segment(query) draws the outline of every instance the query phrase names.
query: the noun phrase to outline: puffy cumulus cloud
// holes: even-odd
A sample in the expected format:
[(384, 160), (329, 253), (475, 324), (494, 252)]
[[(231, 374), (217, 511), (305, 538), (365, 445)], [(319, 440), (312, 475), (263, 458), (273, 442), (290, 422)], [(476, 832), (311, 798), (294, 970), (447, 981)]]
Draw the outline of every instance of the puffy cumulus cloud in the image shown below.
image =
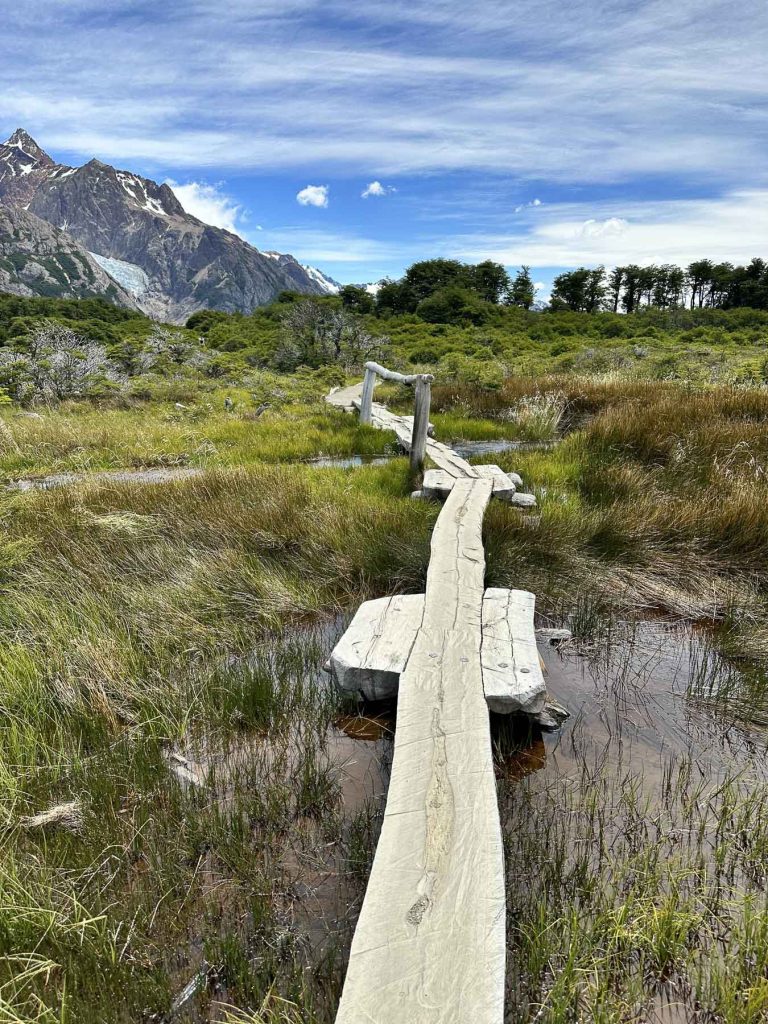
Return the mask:
[(186, 212), (196, 217), (205, 223), (221, 228), (236, 234), (241, 234), (236, 222), (243, 217), (243, 209), (217, 185), (194, 181), (182, 184), (168, 178), (166, 182), (171, 188)]
[(309, 185), (297, 192), (296, 199), (300, 205), (324, 208), (328, 207), (329, 203), (329, 186), (325, 185)]
[(378, 197), (382, 197), (396, 191), (395, 187), (382, 184), (379, 180), (374, 180), (367, 185), (361, 194), (361, 198)]

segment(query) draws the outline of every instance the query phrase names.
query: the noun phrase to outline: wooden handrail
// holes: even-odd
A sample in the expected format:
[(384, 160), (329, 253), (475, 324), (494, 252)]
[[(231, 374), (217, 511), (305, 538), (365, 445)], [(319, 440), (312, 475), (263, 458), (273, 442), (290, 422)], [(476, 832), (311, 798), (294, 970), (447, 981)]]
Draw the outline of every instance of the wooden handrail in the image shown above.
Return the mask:
[(431, 384), (434, 379), (433, 374), (421, 374), (405, 375), (388, 369), (373, 361), (365, 362), (365, 374), (360, 405), (360, 423), (371, 424), (373, 394), (376, 375), (386, 380), (415, 386), (415, 404), (410, 453), (410, 464), (413, 471), (419, 473), (423, 471), (426, 448), (426, 442), (429, 426), (429, 417), (431, 398)]
[(410, 385), (423, 381), (433, 382), (434, 378), (433, 374), (419, 374), (405, 375), (395, 371), (390, 370), (373, 361), (369, 361), (364, 364), (366, 371), (371, 370), (383, 379), (405, 384)]

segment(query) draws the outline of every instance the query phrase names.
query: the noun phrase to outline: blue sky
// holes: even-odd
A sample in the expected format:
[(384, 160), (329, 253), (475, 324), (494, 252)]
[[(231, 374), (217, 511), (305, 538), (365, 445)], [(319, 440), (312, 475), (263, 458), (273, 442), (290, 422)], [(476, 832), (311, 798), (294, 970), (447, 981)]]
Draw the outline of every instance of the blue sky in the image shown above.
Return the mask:
[[(635, 261), (687, 262), (696, 257), (742, 260), (768, 252), (768, 12), (765, 0), (648, 2), (557, 0), (413, 0), (318, 2), (310, 0), (109, 0), (28, 0), (5, 9), (0, 45), (0, 127), (7, 133), (22, 125), (54, 156), (72, 164), (98, 158), (174, 184), (189, 211), (237, 231), (260, 248), (291, 252), (345, 282), (396, 276), (412, 261), (434, 255), (532, 265), (535, 279), (547, 285), (558, 268)], [(381, 194), (361, 195), (375, 181)]]

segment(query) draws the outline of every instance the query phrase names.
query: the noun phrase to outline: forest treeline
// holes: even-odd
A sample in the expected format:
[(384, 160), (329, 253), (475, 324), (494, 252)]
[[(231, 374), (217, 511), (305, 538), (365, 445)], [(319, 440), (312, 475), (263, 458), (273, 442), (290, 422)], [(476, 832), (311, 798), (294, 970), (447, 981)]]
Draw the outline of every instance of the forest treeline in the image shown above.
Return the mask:
[[(606, 271), (605, 267), (580, 268), (562, 273), (555, 278), (548, 311), (633, 313), (647, 307), (663, 309), (723, 309), (746, 308), (768, 310), (768, 262), (755, 257), (748, 265), (741, 266), (704, 259), (693, 262), (685, 268), (670, 264), (644, 266), (629, 264)], [(375, 297), (362, 288), (350, 285), (340, 290), (343, 304), (363, 313), (375, 313), (381, 316), (415, 314), (424, 321), (435, 323), (483, 323), (487, 317), (489, 306), (515, 306), (527, 310), (544, 308), (536, 299), (536, 290), (529, 267), (524, 266), (512, 277), (501, 264), (489, 260), (473, 265), (447, 259), (432, 259), (413, 264), (398, 281), (384, 281)]]
[(743, 308), (768, 309), (768, 263), (756, 257), (747, 266), (735, 266), (728, 262), (716, 263), (707, 259), (698, 260), (684, 268), (671, 264), (641, 266), (634, 264), (619, 266), (608, 272), (601, 266), (595, 269), (581, 268), (555, 277), (550, 305), (554, 309), (563, 308), (579, 312), (593, 313), (604, 310), (631, 313), (648, 306), (666, 309), (681, 307), (724, 309)]

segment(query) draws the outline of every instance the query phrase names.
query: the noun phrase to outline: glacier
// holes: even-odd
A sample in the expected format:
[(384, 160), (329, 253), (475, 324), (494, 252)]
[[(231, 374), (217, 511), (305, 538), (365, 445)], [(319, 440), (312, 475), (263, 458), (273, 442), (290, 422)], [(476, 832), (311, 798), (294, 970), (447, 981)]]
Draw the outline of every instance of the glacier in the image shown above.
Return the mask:
[(129, 292), (137, 297), (145, 293), (149, 288), (149, 278), (145, 271), (137, 265), (132, 263), (90, 252), (89, 255), (116, 281)]

